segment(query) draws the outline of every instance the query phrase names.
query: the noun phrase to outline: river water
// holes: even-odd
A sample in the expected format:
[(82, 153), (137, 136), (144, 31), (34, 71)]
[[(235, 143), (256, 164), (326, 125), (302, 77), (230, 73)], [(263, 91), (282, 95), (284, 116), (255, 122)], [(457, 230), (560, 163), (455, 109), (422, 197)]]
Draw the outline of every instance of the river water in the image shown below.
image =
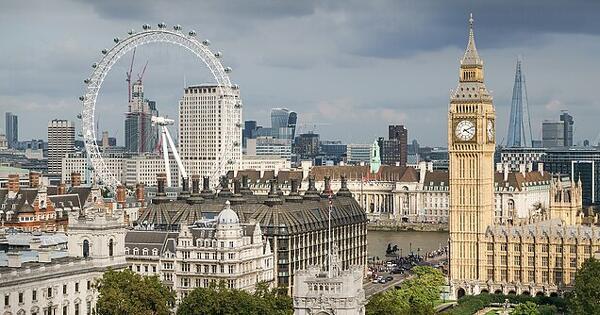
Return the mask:
[(419, 247), (421, 254), (438, 249), (441, 245), (442, 247), (447, 246), (449, 236), (448, 232), (427, 232), (405, 231), (367, 231), (368, 241), (368, 256), (378, 256), (381, 260), (385, 259), (387, 244), (397, 245), (402, 251), (402, 255), (409, 255), (411, 248), (416, 255)]

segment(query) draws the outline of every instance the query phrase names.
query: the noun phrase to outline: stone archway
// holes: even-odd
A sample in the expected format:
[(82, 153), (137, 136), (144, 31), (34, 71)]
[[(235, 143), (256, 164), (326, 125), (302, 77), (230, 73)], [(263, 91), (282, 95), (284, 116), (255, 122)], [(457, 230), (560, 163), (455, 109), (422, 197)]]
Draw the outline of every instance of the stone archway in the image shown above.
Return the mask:
[(466, 294), (466, 293), (465, 289), (461, 288), (459, 288), (457, 292), (457, 298), (459, 299), (465, 296)]
[(498, 295), (503, 293), (502, 290), (498, 289), (499, 290), (495, 290), (494, 293), (494, 294), (498, 294)]
[(550, 297), (557, 297), (560, 295), (556, 292), (552, 292), (551, 294), (550, 292)]
[(522, 295), (526, 296), (530, 296), (531, 295), (529, 291), (524, 291), (523, 290)]
[(544, 292), (540, 291), (539, 290), (536, 294), (536, 296), (545, 296)]
[(482, 291), (481, 289), (481, 294), (489, 294), (489, 291), (487, 289), (483, 289)]
[(516, 295), (516, 291), (512, 290), (511, 290), (507, 293), (510, 295)]

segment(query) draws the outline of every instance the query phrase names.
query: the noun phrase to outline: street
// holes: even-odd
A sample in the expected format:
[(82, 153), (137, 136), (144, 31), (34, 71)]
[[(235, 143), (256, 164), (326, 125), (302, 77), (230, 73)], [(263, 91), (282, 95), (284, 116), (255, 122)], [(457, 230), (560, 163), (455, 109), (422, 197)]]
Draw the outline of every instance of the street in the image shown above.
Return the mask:
[(381, 275), (385, 277), (389, 275), (393, 276), (395, 278), (391, 281), (387, 282), (384, 284), (377, 283), (377, 284), (372, 283), (372, 279), (370, 277), (368, 281), (364, 281), (363, 288), (367, 299), (376, 294), (392, 288), (397, 284), (398, 284), (405, 280), (409, 275), (405, 274), (392, 274), (386, 273)]

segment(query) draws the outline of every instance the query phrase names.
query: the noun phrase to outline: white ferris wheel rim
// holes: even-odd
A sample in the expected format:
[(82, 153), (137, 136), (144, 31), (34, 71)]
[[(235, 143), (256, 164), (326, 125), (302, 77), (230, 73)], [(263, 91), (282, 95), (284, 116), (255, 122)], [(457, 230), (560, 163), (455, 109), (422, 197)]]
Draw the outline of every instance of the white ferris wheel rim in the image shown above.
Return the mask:
[[(130, 31), (127, 37), (121, 40), (117, 38), (114, 39), (115, 45), (109, 50), (102, 50), (103, 57), (99, 62), (92, 65), (94, 69), (89, 78), (83, 80), (86, 85), (84, 96), (79, 97), (83, 104), (83, 111), (81, 115), (83, 137), (88, 158), (91, 162), (94, 174), (94, 180), (113, 191), (121, 184), (115, 175), (109, 170), (96, 142), (96, 136), (94, 116), (97, 98), (104, 80), (114, 64), (122, 57), (130, 51), (139, 46), (159, 42), (171, 44), (183, 47), (199, 58), (210, 71), (216, 83), (220, 88), (221, 95), (232, 95), (232, 89), (238, 89), (237, 85), (232, 85), (228, 73), (232, 68), (224, 67), (219, 59), (221, 56), (221, 52), (213, 53), (207, 46), (211, 44), (208, 40), (200, 41), (196, 38), (196, 34), (193, 30), (186, 34), (182, 30), (181, 26), (177, 25), (173, 27), (173, 31), (166, 29), (165, 23), (160, 23), (158, 29), (152, 29), (147, 24), (143, 26), (143, 31), (138, 32)], [(239, 140), (233, 139), (235, 128), (241, 128), (241, 101), (228, 97), (222, 97), (223, 107), (221, 141), (219, 158), (215, 162), (210, 172), (210, 182), (214, 187), (218, 182), (218, 177), (224, 174), (225, 165), (235, 162), (227, 159)]]

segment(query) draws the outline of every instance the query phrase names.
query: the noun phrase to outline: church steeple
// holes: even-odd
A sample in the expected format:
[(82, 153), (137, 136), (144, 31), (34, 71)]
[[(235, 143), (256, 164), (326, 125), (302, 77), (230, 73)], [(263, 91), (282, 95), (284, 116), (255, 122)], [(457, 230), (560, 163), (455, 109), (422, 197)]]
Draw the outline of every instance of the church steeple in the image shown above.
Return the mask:
[(479, 56), (476, 47), (475, 43), (475, 39), (473, 27), (474, 18), (471, 12), (469, 20), (469, 37), (468, 42), (465, 53), (461, 61), (461, 65), (478, 65), (482, 66), (483, 62)]

